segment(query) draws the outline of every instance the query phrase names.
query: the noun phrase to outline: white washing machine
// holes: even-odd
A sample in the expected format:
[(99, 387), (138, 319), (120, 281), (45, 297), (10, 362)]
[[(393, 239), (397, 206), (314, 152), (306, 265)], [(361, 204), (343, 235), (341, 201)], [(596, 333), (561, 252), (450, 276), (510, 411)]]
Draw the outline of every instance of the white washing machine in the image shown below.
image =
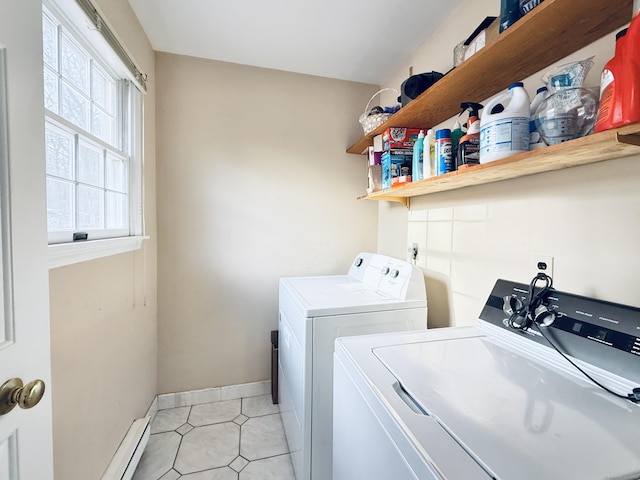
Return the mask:
[[(479, 327), (460, 327), (416, 332), (345, 338), (336, 340), (334, 384), (334, 435), (333, 480), (470, 480), (524, 480), (565, 479), (569, 480), (640, 479), (640, 346), (640, 309), (590, 299), (552, 290), (542, 303), (556, 318), (549, 324), (532, 324), (515, 330), (509, 305), (503, 311), (504, 299), (527, 300), (528, 286), (499, 280), (481, 313)], [(570, 360), (603, 386), (599, 386), (577, 370)], [(552, 345), (570, 359), (563, 357)]]
[(407, 262), (378, 254), (360, 253), (350, 267), (347, 275), (281, 278), (279, 285), (279, 344), (278, 377), (280, 410), (297, 480), (331, 480), (332, 434), (333, 347), (336, 337), (425, 329), (427, 318), (427, 304), (423, 272), (419, 268)]

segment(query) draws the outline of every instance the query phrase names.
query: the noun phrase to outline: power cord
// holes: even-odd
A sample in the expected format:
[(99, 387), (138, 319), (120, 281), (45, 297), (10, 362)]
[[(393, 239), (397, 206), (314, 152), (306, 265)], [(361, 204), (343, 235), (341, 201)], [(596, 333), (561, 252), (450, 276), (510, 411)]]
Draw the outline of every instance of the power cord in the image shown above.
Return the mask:
[(632, 392), (626, 395), (615, 392), (596, 380), (574, 362), (557, 347), (545, 333), (538, 323), (534, 322), (534, 324), (537, 330), (557, 352), (587, 378), (596, 385), (611, 394), (617, 397), (628, 400), (634, 403), (640, 403), (640, 387), (633, 388)]
[[(555, 313), (548, 309), (545, 303), (546, 297), (552, 287), (552, 278), (543, 272), (539, 272), (531, 281), (523, 303), (515, 297), (509, 296), (505, 297), (503, 310), (509, 315), (508, 324), (510, 328), (524, 331), (534, 326), (546, 341), (568, 362), (593, 383), (607, 392), (617, 397), (628, 400), (634, 403), (640, 403), (640, 387), (634, 388), (630, 394), (620, 394), (608, 388), (596, 380), (567, 356), (543, 330), (548, 327), (555, 321)], [(545, 283), (536, 294), (536, 286), (541, 281)]]
[[(503, 310), (510, 315), (508, 321), (509, 327), (519, 330), (525, 330), (535, 323), (537, 317), (542, 313), (547, 314), (552, 312), (545, 308), (541, 309), (544, 305), (544, 301), (547, 295), (552, 288), (552, 278), (543, 272), (539, 272), (531, 281), (524, 302), (520, 302), (516, 297), (505, 297), (505, 302), (510, 307)], [(539, 281), (544, 281), (543, 287), (536, 293), (536, 286)], [(550, 323), (556, 318), (554, 313)]]

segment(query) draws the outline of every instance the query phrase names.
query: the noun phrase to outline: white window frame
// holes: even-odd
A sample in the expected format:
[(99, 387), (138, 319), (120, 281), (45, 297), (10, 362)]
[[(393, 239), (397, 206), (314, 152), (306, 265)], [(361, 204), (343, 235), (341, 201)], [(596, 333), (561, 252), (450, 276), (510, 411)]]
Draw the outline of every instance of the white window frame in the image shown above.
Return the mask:
[[(67, 243), (53, 243), (61, 239), (57, 233), (51, 233), (49, 237), (49, 268), (55, 268), (139, 249), (144, 239), (149, 239), (144, 234), (143, 188), (143, 94), (138, 87), (138, 83), (84, 13), (74, 0), (43, 0), (43, 7), (47, 9), (76, 40), (80, 37), (82, 46), (94, 57), (108, 62), (107, 66), (120, 78), (126, 79), (118, 88), (127, 88), (129, 111), (123, 112), (122, 119), (133, 124), (119, 125), (125, 131), (123, 148), (129, 157), (129, 189), (128, 193), (129, 211), (129, 230), (121, 233), (125, 235), (108, 238), (92, 239), (89, 235), (89, 240), (72, 242), (67, 238)], [(73, 125), (57, 114), (45, 109), (45, 120), (65, 129)], [(82, 135), (103, 147), (108, 144), (90, 134)], [(99, 62), (104, 69), (104, 64)]]

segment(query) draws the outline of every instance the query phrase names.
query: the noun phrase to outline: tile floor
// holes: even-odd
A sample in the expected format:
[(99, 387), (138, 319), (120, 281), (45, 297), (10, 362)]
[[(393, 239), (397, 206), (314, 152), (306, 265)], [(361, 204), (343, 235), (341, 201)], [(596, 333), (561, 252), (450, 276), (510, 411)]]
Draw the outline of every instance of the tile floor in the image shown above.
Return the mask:
[(132, 480), (295, 480), (292, 465), (279, 411), (278, 405), (273, 405), (270, 395), (257, 396), (167, 409), (158, 411), (151, 425), (151, 437)]

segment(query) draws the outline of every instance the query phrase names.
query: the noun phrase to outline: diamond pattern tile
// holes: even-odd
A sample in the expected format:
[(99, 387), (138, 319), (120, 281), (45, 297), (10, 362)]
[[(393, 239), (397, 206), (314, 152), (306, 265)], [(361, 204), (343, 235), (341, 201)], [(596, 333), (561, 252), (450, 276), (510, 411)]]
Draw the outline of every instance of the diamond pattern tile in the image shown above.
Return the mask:
[(246, 467), (246, 465), (250, 462), (244, 458), (240, 456), (238, 456), (230, 465), (231, 468), (237, 472), (239, 472)]
[(180, 407), (171, 409), (158, 411), (151, 426), (151, 434), (172, 431), (183, 425), (187, 420), (191, 407)]
[(295, 480), (278, 406), (272, 404), (270, 395), (261, 394), (256, 396), (160, 410), (152, 423), (151, 437), (132, 480)]
[(179, 472), (183, 474), (222, 467), (228, 465), (239, 455), (239, 445), (240, 427), (232, 422), (224, 423), (195, 428), (184, 436), (177, 455), (174, 468)]
[(250, 460), (256, 460), (277, 455), (288, 453), (288, 447), (281, 419), (279, 414), (275, 414), (259, 417), (251, 418), (242, 426), (243, 432), (241, 439), (240, 450), (240, 454), (244, 457)]
[(194, 405), (189, 416), (189, 423), (194, 426), (200, 426), (232, 421), (235, 418), (241, 413), (241, 399), (231, 400), (210, 403), (198, 405)]

